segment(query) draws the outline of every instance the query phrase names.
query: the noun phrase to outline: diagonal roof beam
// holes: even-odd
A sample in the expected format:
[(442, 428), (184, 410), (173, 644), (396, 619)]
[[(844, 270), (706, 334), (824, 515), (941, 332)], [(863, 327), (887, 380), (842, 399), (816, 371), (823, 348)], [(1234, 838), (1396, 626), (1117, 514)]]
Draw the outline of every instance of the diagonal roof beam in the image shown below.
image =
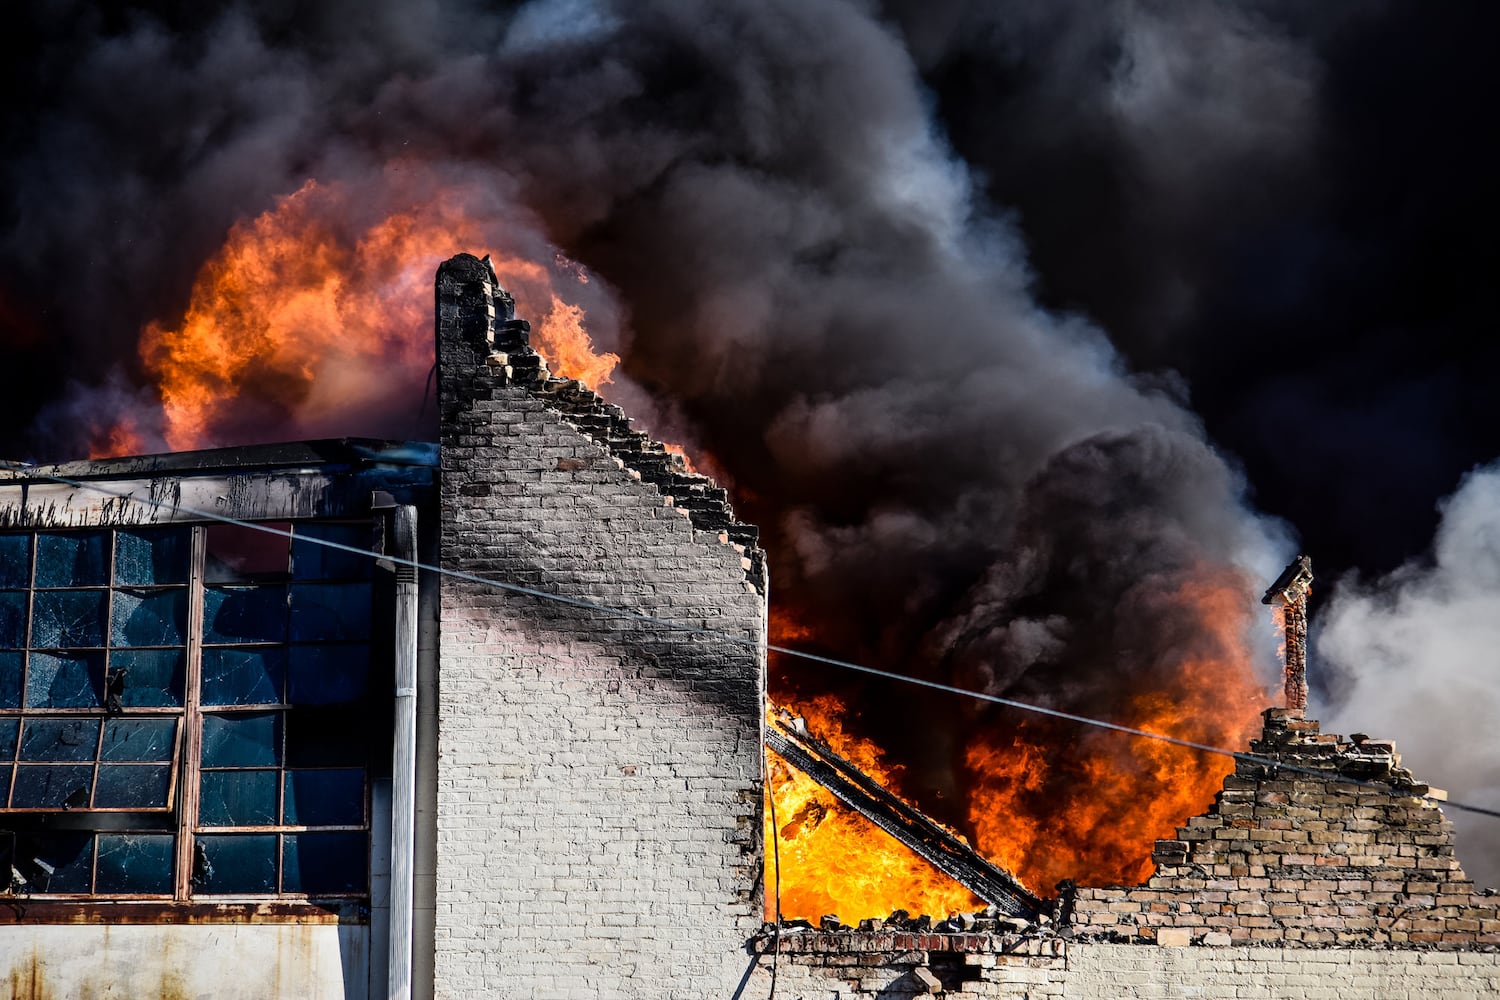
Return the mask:
[(895, 796), (831, 749), (806, 733), (799, 722), (784, 721), (782, 711), (767, 722), (766, 746), (817, 782), (834, 796), (980, 898), (1007, 915), (1032, 919), (1042, 910), (1043, 903), (1014, 877), (983, 858), (954, 834)]

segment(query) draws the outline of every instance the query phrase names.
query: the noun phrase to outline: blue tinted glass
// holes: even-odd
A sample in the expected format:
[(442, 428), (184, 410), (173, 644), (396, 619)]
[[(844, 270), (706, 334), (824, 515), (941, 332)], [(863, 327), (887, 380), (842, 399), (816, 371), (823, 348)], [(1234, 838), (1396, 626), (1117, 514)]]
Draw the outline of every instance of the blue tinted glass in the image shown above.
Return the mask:
[(33, 648), (98, 647), (104, 645), (104, 619), (108, 592), (101, 590), (78, 591), (37, 591), (33, 596), (33, 613), (31, 644)]
[(115, 590), (111, 613), (111, 644), (117, 646), (171, 646), (183, 644), (186, 631), (187, 595), (185, 588), (163, 591), (145, 591)]
[(281, 713), (275, 712), (234, 714), (206, 714), (203, 718), (202, 743), (202, 766), (209, 767), (275, 766), (279, 761)]
[(367, 693), (369, 678), (369, 648), (364, 645), (341, 645), (290, 646), (289, 702), (300, 705), (323, 705), (353, 702), (363, 699)]
[[(19, 723), (19, 719), (0, 719), (0, 770), (4, 769), (5, 762), (15, 758), (16, 745)], [(3, 797), (0, 797), (0, 804), (3, 804)]]
[(285, 641), (286, 633), (286, 591), (284, 587), (273, 585), (252, 587), (209, 587), (204, 590), (204, 642), (214, 644)]
[(291, 640), (307, 642), (368, 639), (370, 632), (370, 585), (366, 583), (349, 584), (294, 584), (291, 589)]
[(199, 821), (202, 826), (256, 826), (276, 824), (278, 772), (273, 770), (252, 770), (248, 771), (203, 771), (201, 775)]
[(27, 588), (30, 584), (30, 563), (31, 537), (28, 533), (19, 535), (0, 535), (0, 588)]
[(341, 707), (297, 708), (287, 712), (286, 758), (288, 767), (361, 767), (366, 761), (369, 735), (374, 725), (370, 713), (364, 706)]
[(102, 834), (98, 834), (96, 892), (103, 894), (166, 894), (173, 890), (174, 837), (170, 834)]
[(49, 831), (42, 833), (17, 835), (16, 866), (28, 883), (31, 891), (42, 893), (75, 894), (88, 893), (91, 889), (94, 837), (93, 833)]
[(105, 724), (100, 754), (101, 761), (169, 761), (173, 759), (176, 742), (177, 724), (175, 718), (159, 719), (108, 719)]
[(295, 771), (285, 772), (285, 823), (289, 825), (319, 826), (358, 825), (364, 823), (364, 769)]
[(98, 809), (167, 809), (170, 805), (168, 798), (170, 788), (171, 766), (162, 764), (106, 764), (100, 766), (95, 792), (94, 807)]
[(286, 652), (284, 647), (246, 648), (206, 648), (202, 654), (201, 680), (203, 704), (217, 706), (281, 703), (285, 671)]
[(366, 890), (367, 833), (293, 833), (284, 837), (283, 876), (283, 892), (304, 893), (309, 895), (358, 893)]
[[(13, 770), (8, 763), (0, 763), (0, 809), (8, 806)], [(0, 852), (0, 862), (3, 862), (3, 852)]]
[(108, 584), (108, 534), (103, 532), (69, 532), (56, 534), (48, 533), (37, 535), (36, 572), (36, 586), (40, 588), (102, 586)]
[(263, 524), (266, 529), (217, 524), (208, 526), (205, 531), (205, 581), (209, 583), (266, 581), (284, 579), (289, 575), (289, 539), (285, 536), (291, 527), (286, 521)]
[(195, 843), (203, 849), (203, 863), (195, 873), (194, 883), (197, 891), (207, 894), (239, 894), (272, 893), (276, 892), (276, 865), (277, 837), (273, 835), (253, 835), (231, 834), (198, 836)]
[(132, 585), (186, 583), (190, 548), (190, 529), (183, 528), (120, 531), (116, 533), (114, 578), (115, 584)]
[(17, 769), (12, 796), (12, 808), (86, 809), (89, 805), (94, 768), (90, 765), (20, 764)]
[(25, 721), (19, 756), (19, 760), (46, 762), (91, 761), (97, 757), (100, 729), (100, 719), (75, 718), (71, 719), (29, 719)]
[(25, 653), (0, 651), (0, 709), (13, 709), (21, 706), (21, 694)]
[[(355, 580), (368, 579), (372, 576), (374, 559), (369, 553), (372, 549), (374, 540), (373, 526), (367, 523), (358, 525), (338, 524), (297, 524), (294, 529), (295, 535), (292, 550), (293, 580)], [(361, 550), (357, 553), (320, 544), (322, 540)]]
[(118, 682), (120, 700), (123, 707), (177, 707), (183, 705), (183, 687), (185, 652), (181, 649), (114, 651), (110, 656), (111, 670), (117, 673), (123, 671), (123, 675)]
[(104, 664), (103, 653), (66, 654), (32, 653), (26, 681), (25, 703), (28, 708), (76, 708), (101, 707)]
[(27, 606), (29, 594), (23, 591), (0, 592), (0, 648), (24, 648), (26, 644), (26, 626)]

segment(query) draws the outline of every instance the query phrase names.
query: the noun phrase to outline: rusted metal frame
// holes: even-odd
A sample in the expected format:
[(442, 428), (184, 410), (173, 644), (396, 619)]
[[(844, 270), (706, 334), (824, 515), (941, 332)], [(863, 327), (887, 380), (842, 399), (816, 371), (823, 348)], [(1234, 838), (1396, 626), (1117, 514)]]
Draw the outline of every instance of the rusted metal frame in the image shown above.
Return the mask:
[(194, 830), (198, 814), (200, 794), (199, 774), (202, 739), (201, 699), (200, 690), (203, 624), (205, 529), (201, 525), (191, 528), (188, 589), (188, 613), (184, 684), (184, 729), (180, 746), (182, 755), (180, 809), (177, 819), (177, 843), (174, 900), (185, 901), (191, 898), (195, 848)]
[(768, 722), (765, 740), (767, 747), (798, 768), (840, 800), (967, 889), (1008, 915), (1034, 918), (1042, 908), (1042, 902), (1011, 875), (987, 861), (956, 836), (880, 786), (859, 769), (826, 746), (772, 719)]
[(300, 899), (181, 903), (162, 897), (116, 897), (108, 899), (58, 896), (53, 898), (30, 897), (23, 902), (0, 898), (0, 926), (20, 924), (99, 924), (116, 925), (139, 924), (368, 924), (368, 909), (358, 897), (352, 896), (327, 902), (311, 902)]

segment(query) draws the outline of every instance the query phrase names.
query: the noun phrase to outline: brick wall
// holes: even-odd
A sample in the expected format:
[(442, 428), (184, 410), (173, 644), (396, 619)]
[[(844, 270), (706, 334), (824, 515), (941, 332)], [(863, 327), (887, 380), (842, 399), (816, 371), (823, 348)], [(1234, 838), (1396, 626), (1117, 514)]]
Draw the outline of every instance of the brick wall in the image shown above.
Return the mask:
[[(731, 995), (747, 970), (746, 943), (759, 925), (759, 829), (764, 661), (756, 649), (445, 577), (441, 595), (435, 990), (438, 997), (694, 997)], [(485, 262), (462, 254), (440, 268), (437, 287), (440, 406), (442, 410), (441, 557), (443, 566), (763, 642), (766, 617), (764, 565), (752, 528), (736, 523), (722, 491), (630, 427), (624, 415), (578, 384), (551, 377)]]
[[(790, 936), (783, 943), (777, 971), (777, 1000), (828, 1000), (862, 998), (888, 1000), (937, 995), (949, 1000), (1037, 1000), (1062, 998), (1126, 1000), (1284, 998), (1291, 1000), (1463, 1000), (1500, 995), (1500, 953), (1249, 946), (1215, 947), (1173, 947), (1067, 940), (1056, 937), (967, 935), (885, 935), (812, 933)], [(772, 957), (767, 953), (745, 997), (767, 997)]]
[(1241, 760), (1206, 814), (1192, 818), (1175, 839), (1157, 842), (1155, 873), (1143, 888), (1079, 889), (1070, 919), (1080, 933), (1153, 939), (1163, 934), (1210, 944), (1281, 943), (1308, 945), (1412, 945), (1450, 949), (1500, 946), (1500, 898), (1476, 893), (1454, 853), (1452, 825), (1423, 785), (1412, 778), (1389, 742), (1363, 739), (1358, 744), (1319, 731), (1319, 724), (1270, 709), (1261, 740), (1252, 742), (1251, 753), (1273, 763)]

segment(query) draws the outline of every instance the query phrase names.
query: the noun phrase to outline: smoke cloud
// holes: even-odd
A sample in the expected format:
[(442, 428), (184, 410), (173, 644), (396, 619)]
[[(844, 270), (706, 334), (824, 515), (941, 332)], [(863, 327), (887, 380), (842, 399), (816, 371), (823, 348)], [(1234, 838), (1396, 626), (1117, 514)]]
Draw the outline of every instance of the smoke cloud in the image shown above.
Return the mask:
[[(1495, 685), (1500, 658), (1500, 474), (1500, 464), (1475, 469), (1441, 506), (1442, 519), (1429, 556), (1373, 581), (1344, 580), (1324, 613), (1316, 650), (1330, 673), (1330, 704), (1324, 714), (1332, 731), (1361, 731), (1395, 739), (1405, 762), (1418, 776), (1444, 782), (1455, 800), (1491, 806), (1500, 800), (1500, 693)], [(1481, 884), (1500, 885), (1500, 845), (1494, 836), (1492, 817), (1450, 810), (1459, 834), (1459, 855), (1469, 875)]]
[[(20, 422), (0, 436), (5, 451), (75, 457), (101, 414), (152, 408), (151, 375), (137, 349), (149, 322), (175, 323), (197, 276), (237, 221), (258, 217), (310, 179), (343, 192), (349, 203), (396, 211), (420, 207), (422, 185), (392, 180), (402, 170), (472, 194), (464, 201), (484, 250), (557, 247), (595, 279), (578, 293), (601, 347), (625, 359), (611, 396), (642, 416), (658, 436), (685, 440), (729, 483), (745, 517), (765, 527), (778, 602), (820, 645), (851, 658), (1106, 716), (1122, 717), (1134, 692), (1168, 688), (1191, 664), (1237, 663), (1241, 673), (1271, 668), (1254, 594), (1291, 554), (1286, 528), (1247, 503), (1246, 478), (1187, 403), (1251, 350), (1247, 328), (1285, 312), (1305, 293), (1295, 266), (1327, 243), (1318, 227), (1297, 227), (1327, 182), (1317, 165), (1330, 110), (1336, 43), (1365, 22), (1349, 17), (1281, 12), (1274, 4), (885, 4), (851, 0), (655, 1), (540, 0), (496, 7), (453, 0), (95, 9), (90, 4), (32, 3), (16, 15), (18, 100), (3, 111), (6, 226), (0, 241), (0, 340), (12, 357)], [(867, 726), (933, 787), (949, 788), (965, 740), (1003, 719), (949, 702), (868, 689), (860, 694)], [(305, 419), (267, 407), (223, 425), (225, 434), (389, 433), (358, 421), (391, 405)], [(1278, 382), (1217, 425), (1261, 436)], [(1182, 735), (1218, 742), (1238, 738), (1222, 720), (1185, 719)], [(779, 690), (815, 689), (848, 680), (784, 668)], [(420, 365), (406, 365), (401, 395), (417, 402)]]

